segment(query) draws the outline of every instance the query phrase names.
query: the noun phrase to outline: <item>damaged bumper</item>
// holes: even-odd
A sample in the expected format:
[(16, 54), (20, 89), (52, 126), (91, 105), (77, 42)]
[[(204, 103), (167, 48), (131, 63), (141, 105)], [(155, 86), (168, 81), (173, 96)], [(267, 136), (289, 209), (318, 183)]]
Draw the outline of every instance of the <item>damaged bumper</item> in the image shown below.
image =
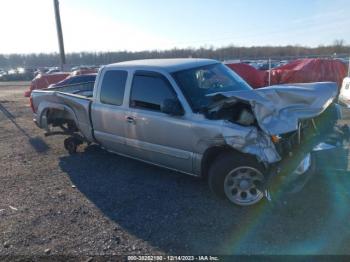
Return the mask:
[(297, 168), (293, 171), (291, 175), (295, 177), (295, 176), (299, 176), (304, 174), (310, 169), (312, 164), (312, 160), (311, 153), (308, 153), (305, 157), (299, 164)]
[(323, 142), (321, 142), (314, 147), (311, 152), (306, 154), (297, 167), (290, 175), (290, 178), (294, 180), (304, 177), (308, 175), (310, 176), (314, 174), (316, 167), (318, 163), (317, 156), (320, 154), (328, 153), (329, 154), (335, 153), (337, 150), (343, 148), (339, 146), (337, 146)]
[(344, 153), (344, 148), (343, 143), (334, 144), (330, 144), (326, 142), (320, 142), (313, 147), (312, 150), (306, 153), (299, 153), (299, 155), (292, 156), (289, 158), (285, 159), (270, 169), (271, 171), (269, 178), (266, 185), (265, 190), (269, 190), (273, 196), (278, 190), (287, 193), (297, 193), (301, 191), (315, 174), (322, 169), (334, 168), (330, 162), (326, 160), (331, 156), (334, 158), (341, 157)]

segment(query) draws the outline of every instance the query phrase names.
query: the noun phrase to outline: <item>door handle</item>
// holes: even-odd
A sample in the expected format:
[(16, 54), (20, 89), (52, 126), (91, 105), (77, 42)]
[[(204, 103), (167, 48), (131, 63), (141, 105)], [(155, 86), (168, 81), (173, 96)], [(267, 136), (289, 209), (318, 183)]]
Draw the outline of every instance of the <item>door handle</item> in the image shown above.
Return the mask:
[(133, 117), (129, 116), (127, 117), (126, 118), (127, 122), (130, 123), (134, 124), (135, 123), (135, 119)]

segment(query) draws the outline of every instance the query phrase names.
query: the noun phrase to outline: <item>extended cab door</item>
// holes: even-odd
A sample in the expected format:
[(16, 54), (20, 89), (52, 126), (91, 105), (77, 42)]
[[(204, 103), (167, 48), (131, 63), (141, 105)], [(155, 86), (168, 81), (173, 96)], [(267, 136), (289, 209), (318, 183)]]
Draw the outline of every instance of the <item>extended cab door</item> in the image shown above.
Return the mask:
[(125, 154), (127, 153), (127, 149), (125, 141), (126, 131), (126, 120), (125, 122), (126, 111), (128, 107), (124, 105), (124, 98), (125, 88), (128, 77), (128, 72), (124, 70), (110, 69), (101, 72), (102, 79), (97, 79), (100, 83), (97, 90), (94, 90), (95, 94), (95, 100), (92, 104), (91, 114), (94, 130), (95, 139), (105, 148), (116, 152)]
[(136, 71), (132, 79), (130, 94), (129, 111), (126, 117), (127, 121), (127, 133), (126, 144), (129, 146), (133, 156), (157, 164), (176, 169), (185, 172), (192, 173), (192, 160), (193, 154), (191, 145), (192, 145), (191, 123), (185, 116), (172, 116), (161, 112), (161, 104), (166, 99), (178, 99), (177, 95), (173, 87), (164, 75), (156, 72), (142, 71)]

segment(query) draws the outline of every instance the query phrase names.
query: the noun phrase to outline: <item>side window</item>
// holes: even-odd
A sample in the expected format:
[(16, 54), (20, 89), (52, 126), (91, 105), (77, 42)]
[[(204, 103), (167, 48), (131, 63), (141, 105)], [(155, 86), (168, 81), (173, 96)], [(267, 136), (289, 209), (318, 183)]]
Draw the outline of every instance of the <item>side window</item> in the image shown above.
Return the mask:
[(114, 105), (121, 105), (123, 101), (126, 81), (127, 77), (127, 73), (126, 71), (114, 70), (110, 70), (105, 73), (103, 77), (100, 94), (100, 99), (101, 103), (109, 104)]
[(160, 111), (162, 103), (164, 99), (168, 99), (175, 98), (176, 96), (171, 86), (166, 80), (161, 77), (156, 76), (140, 75), (136, 74), (133, 79), (130, 101), (130, 107), (146, 109), (151, 110)]

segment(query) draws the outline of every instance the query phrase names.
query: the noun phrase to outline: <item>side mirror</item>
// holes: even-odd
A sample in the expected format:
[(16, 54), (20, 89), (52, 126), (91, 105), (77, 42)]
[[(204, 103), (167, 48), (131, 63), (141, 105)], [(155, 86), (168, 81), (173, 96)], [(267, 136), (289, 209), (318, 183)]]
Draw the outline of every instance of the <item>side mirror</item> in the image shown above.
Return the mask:
[(161, 112), (171, 115), (176, 116), (180, 116), (184, 114), (184, 111), (180, 103), (177, 99), (166, 99), (162, 102), (161, 107)]

